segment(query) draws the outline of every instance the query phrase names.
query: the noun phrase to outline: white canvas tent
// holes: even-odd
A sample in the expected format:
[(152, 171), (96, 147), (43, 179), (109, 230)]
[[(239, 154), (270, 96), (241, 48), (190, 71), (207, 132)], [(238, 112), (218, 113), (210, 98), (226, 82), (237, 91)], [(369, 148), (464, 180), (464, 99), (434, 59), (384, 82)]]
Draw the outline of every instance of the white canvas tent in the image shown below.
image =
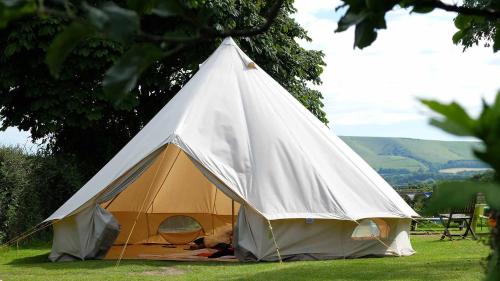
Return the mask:
[[(86, 259), (103, 257), (111, 245), (165, 243), (170, 239), (159, 232), (160, 225), (166, 218), (181, 215), (194, 218), (206, 233), (232, 221), (233, 213), (239, 211), (233, 240), (239, 260), (261, 260), (356, 257), (370, 255), (410, 255), (414, 252), (410, 244), (408, 231), (411, 217), (418, 216), (391, 187), (362, 159), (265, 72), (243, 53), (231, 38), (227, 38), (215, 52), (201, 65), (199, 70), (181, 90), (130, 142), (75, 194), (45, 221), (55, 221), (52, 260), (72, 258)], [(195, 236), (201, 233), (189, 233)]]

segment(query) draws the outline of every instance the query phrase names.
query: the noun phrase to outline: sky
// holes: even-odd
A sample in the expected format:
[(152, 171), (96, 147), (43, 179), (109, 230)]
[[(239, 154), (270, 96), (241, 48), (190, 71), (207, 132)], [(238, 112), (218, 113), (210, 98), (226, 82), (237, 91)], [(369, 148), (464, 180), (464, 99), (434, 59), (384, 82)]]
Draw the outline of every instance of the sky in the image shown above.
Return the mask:
[(380, 31), (374, 44), (362, 50), (353, 49), (354, 27), (343, 33), (334, 33), (337, 22), (341, 14), (334, 11), (341, 2), (329, 0), (297, 0), (295, 5), (298, 10), (295, 18), (308, 32), (313, 42), (300, 42), (308, 49), (322, 50), (325, 54), (326, 67), (322, 76), (323, 84), (317, 88), (324, 94), (325, 110), (329, 119), (332, 130), (339, 135), (382, 136), (448, 140), (458, 139), (427, 124), (431, 113), (419, 103), (418, 98), (430, 98), (445, 102), (456, 100), (463, 104), (471, 114), (478, 114), (481, 104), (481, 97), (491, 102), (500, 86), (500, 54), (494, 54), (491, 48), (474, 47), (463, 52), (463, 47), (454, 45), (451, 38), (456, 31), (453, 22), (455, 14), (442, 11), (435, 11), (429, 14), (411, 14), (406, 10), (400, 9), (387, 14), (387, 30)]
[[(426, 15), (413, 14), (401, 9), (391, 12), (386, 16), (388, 29), (380, 31), (376, 42), (363, 50), (353, 49), (354, 28), (342, 33), (334, 33), (340, 14), (334, 11), (339, 4), (337, 0), (296, 0), (297, 13), (293, 16), (308, 32), (313, 42), (298, 41), (305, 48), (324, 51), (326, 66), (322, 75), (323, 84), (315, 87), (323, 93), (326, 114), (330, 122), (329, 127), (338, 135), (365, 136), (381, 136), (447, 140), (458, 140), (456, 138), (428, 125), (428, 121), (431, 114), (418, 102), (417, 98), (431, 98), (446, 102), (455, 100), (465, 105), (471, 115), (479, 112), (482, 98), (491, 101), (500, 87), (500, 54), (494, 54), (491, 48), (473, 47), (463, 53), (462, 47), (454, 45), (451, 39), (456, 30), (453, 24), (454, 13), (435, 11)], [(29, 133), (20, 132), (13, 127), (4, 132), (0, 132), (0, 144), (30, 146)]]

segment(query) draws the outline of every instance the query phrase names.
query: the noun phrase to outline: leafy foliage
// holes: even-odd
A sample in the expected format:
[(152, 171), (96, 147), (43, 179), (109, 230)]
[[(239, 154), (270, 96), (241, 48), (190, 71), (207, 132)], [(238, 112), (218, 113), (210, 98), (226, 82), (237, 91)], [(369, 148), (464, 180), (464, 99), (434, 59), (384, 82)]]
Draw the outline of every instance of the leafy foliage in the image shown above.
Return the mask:
[(58, 77), (61, 70), (62, 65), (66, 59), (71, 53), (75, 47), (77, 47), (80, 42), (84, 40), (90, 35), (92, 34), (92, 29), (80, 23), (73, 23), (67, 27), (61, 32), (56, 37), (47, 51), (46, 62), (53, 76)]
[(455, 25), (458, 30), (452, 37), (453, 43), (463, 45), (464, 49), (483, 42), (486, 47), (492, 45), (494, 52), (500, 50), (500, 31), (498, 32), (500, 25), (500, 0), (465, 0), (460, 6), (446, 3), (438, 0), (389, 0), (385, 1), (369, 0), (343, 0), (344, 4), (338, 8), (347, 8), (344, 14), (338, 22), (338, 27), (336, 32), (341, 32), (347, 30), (350, 26), (355, 26), (355, 33), (354, 46), (362, 49), (372, 44), (377, 39), (377, 31), (386, 27), (385, 15), (397, 6), (404, 8), (410, 9), (412, 13), (428, 13), (436, 9), (441, 9), (447, 11), (457, 12), (458, 15), (455, 20)]
[(30, 162), (19, 147), (12, 149), (0, 149), (0, 204), (2, 207), (0, 213), (0, 240), (4, 240), (9, 238), (22, 231), (25, 226), (37, 224), (41, 219), (40, 215), (39, 204), (35, 203), (40, 199), (33, 192), (33, 187), (30, 181), (31, 173)]
[(39, 223), (53, 212), (81, 186), (82, 182), (81, 177), (75, 166), (69, 159), (62, 160), (43, 153), (32, 155), (17, 147), (0, 147), (0, 205), (4, 206), (0, 210), (0, 242), (4, 242), (16, 236)]
[(108, 99), (114, 101), (116, 105), (121, 103), (122, 94), (133, 90), (139, 78), (140, 74), (146, 70), (152, 63), (162, 57), (162, 51), (152, 44), (144, 43), (142, 44), (137, 44), (130, 48), (106, 73), (103, 80), (104, 89)]
[(28, 14), (33, 14), (36, 10), (36, 5), (34, 1), (10, 0), (0, 1), (0, 28), (5, 27), (9, 22)]
[[(284, 4), (286, 0), (276, 0), (271, 2), (261, 1), (254, 3), (250, 1), (223, 1), (207, 2), (203, 0), (182, 1), (176, 0), (151, 0), (137, 1), (133, 0), (118, 4), (114, 2), (97, 0), (93, 5), (83, 1), (68, 1), (0, 0), (0, 6), (5, 13), (2, 19), (6, 24), (16, 18), (18, 14), (16, 9), (29, 5), (34, 7), (30, 13), (61, 19), (70, 24), (52, 43), (46, 60), (53, 75), (58, 76), (62, 62), (66, 59), (67, 55), (83, 40), (92, 35), (120, 43), (128, 47), (133, 43), (154, 43), (158, 45), (153, 51), (153, 45), (149, 45), (147, 52), (136, 53), (135, 59), (128, 59), (129, 53), (125, 53), (118, 66), (108, 71), (103, 86), (110, 97), (118, 97), (115, 101), (116, 105), (122, 102), (120, 96), (125, 94), (134, 88), (141, 73), (149, 67), (163, 55), (172, 55), (183, 48), (196, 45), (203, 42), (230, 36), (246, 37), (259, 35), (269, 30), (273, 22), (279, 17), (282, 6), (286, 16), (293, 9), (291, 3)], [(254, 8), (246, 13), (251, 20), (241, 28), (235, 28), (239, 25), (233, 20), (231, 25), (225, 26), (219, 21), (213, 21), (215, 13), (211, 8), (211, 4), (223, 4), (234, 10), (234, 6), (242, 6), (246, 8)], [(137, 52), (140, 45), (130, 47)], [(124, 73), (113, 70), (127, 68)], [(148, 21), (154, 21), (155, 25), (147, 25)], [(57, 57), (58, 52), (63, 55)], [(163, 29), (157, 27), (162, 25)], [(125, 84), (124, 79), (128, 80)]]
[[(486, 47), (490, 47), (493, 42), (497, 42), (496, 38), (497, 34), (496, 31), (497, 21), (487, 20), (486, 18), (479, 16), (473, 16), (460, 14), (455, 18), (454, 23), (458, 30), (453, 37), (453, 42), (456, 44), (461, 44), (465, 49), (476, 45), (482, 44)], [(464, 0), (463, 5), (467, 7), (487, 8), (496, 1), (484, 0)], [(493, 44), (494, 51), (498, 51), (498, 46)], [(499, 39), (497, 45), (500, 41), (500, 40)]]
[(357, 47), (361, 49), (370, 45), (377, 38), (377, 34), (376, 30), (386, 28), (385, 14), (392, 9), (399, 1), (395, 0), (385, 1), (369, 0), (365, 1), (351, 0), (346, 0), (344, 5), (339, 7), (349, 6), (346, 13), (340, 18), (336, 32), (341, 32), (347, 30), (350, 26), (355, 26), (355, 32), (354, 47)]
[[(30, 131), (33, 138), (45, 140), (55, 154), (76, 157), (86, 179), (104, 164), (129, 140), (172, 98), (197, 70), (199, 65), (222, 41), (218, 38), (199, 41), (195, 44), (158, 41), (147, 39), (153, 35), (161, 37), (167, 33), (169, 40), (183, 40), (197, 36), (198, 26), (182, 18), (188, 13), (190, 21), (203, 22), (212, 29), (224, 30), (261, 24), (264, 19), (259, 15), (268, 8), (269, 3), (264, 1), (219, 0), (214, 1), (184, 1), (178, 3), (179, 9), (166, 5), (176, 1), (163, 1), (152, 9), (149, 1), (127, 1), (128, 10), (134, 11), (140, 18), (140, 31), (132, 31), (131, 42), (117, 38), (111, 39), (105, 34), (112, 28), (96, 19), (93, 24), (88, 24), (89, 8), (84, 9), (79, 6), (79, 2), (71, 2), (82, 15), (76, 20), (52, 15), (45, 17), (30, 16), (13, 21), (5, 28), (0, 30), (0, 114), (4, 128), (11, 126)], [(308, 83), (319, 84), (323, 64), (323, 53), (301, 48), (295, 39), (309, 40), (306, 32), (290, 15), (295, 11), (291, 3), (286, 2), (267, 32), (253, 37), (243, 37), (236, 39), (241, 48), (323, 122), (327, 123), (320, 92), (309, 88)], [(91, 6), (102, 11), (101, 2), (97, 1)], [(47, 70), (58, 74), (57, 79)], [(158, 13), (166, 14), (161, 18)]]
[[(492, 167), (496, 173), (492, 182), (473, 183), (469, 182), (458, 182), (443, 184), (439, 186), (430, 203), (428, 212), (433, 212), (440, 209), (451, 207), (463, 206), (474, 196), (480, 193), (484, 195), (488, 204), (495, 210), (494, 215), (497, 221), (500, 219), (500, 179), (499, 175), (500, 169), (500, 160), (497, 155), (500, 155), (500, 91), (492, 105), (483, 102), (483, 108), (481, 114), (476, 118), (472, 118), (458, 103), (443, 104), (435, 101), (423, 100), (422, 102), (437, 113), (441, 115), (441, 118), (431, 120), (432, 124), (450, 133), (459, 135), (476, 137), (482, 141), (484, 145), (482, 149), (477, 149), (474, 151), (477, 157)], [(500, 244), (500, 223), (494, 227), (491, 242), (493, 251), (489, 258), (488, 275), (488, 280), (498, 280), (497, 277), (500, 276), (499, 258)]]

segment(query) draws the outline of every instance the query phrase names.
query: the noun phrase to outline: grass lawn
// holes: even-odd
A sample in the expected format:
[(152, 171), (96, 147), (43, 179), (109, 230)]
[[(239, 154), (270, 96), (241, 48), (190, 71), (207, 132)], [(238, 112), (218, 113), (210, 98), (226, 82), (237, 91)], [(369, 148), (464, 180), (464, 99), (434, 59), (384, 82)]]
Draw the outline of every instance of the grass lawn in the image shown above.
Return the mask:
[(414, 236), (412, 239), (416, 254), (410, 257), (364, 258), (360, 259), (305, 262), (273, 263), (232, 263), (141, 261), (123, 261), (119, 267), (115, 267), (115, 261), (93, 261), (58, 263), (52, 263), (47, 260), (49, 246), (34, 246), (0, 253), (0, 280), (6, 281), (13, 280), (168, 280), (290, 280), (479, 280), (482, 276), (483, 268), (481, 264), (488, 251), (487, 247), (480, 242), (469, 240), (439, 241), (439, 236)]

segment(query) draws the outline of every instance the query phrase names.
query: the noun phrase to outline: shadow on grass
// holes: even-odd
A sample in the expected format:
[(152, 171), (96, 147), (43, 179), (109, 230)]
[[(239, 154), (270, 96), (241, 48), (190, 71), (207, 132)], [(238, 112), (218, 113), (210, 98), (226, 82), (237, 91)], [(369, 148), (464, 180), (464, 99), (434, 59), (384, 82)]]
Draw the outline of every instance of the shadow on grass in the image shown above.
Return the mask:
[[(14, 257), (4, 264), (19, 268), (38, 268), (52, 271), (63, 270), (88, 272), (87, 270), (103, 269), (104, 272), (122, 275), (134, 272), (141, 272), (153, 267), (181, 267), (194, 268), (194, 271), (187, 269), (185, 278), (198, 277), (210, 271), (210, 279), (221, 279), (237, 281), (244, 280), (328, 280), (336, 279), (347, 280), (441, 280), (470, 280), (482, 278), (482, 270), (477, 259), (475, 257), (455, 255), (451, 251), (448, 259), (446, 253), (442, 259), (427, 259), (423, 256), (406, 257), (402, 258), (392, 257), (312, 262), (287, 262), (283, 264), (275, 263), (242, 263), (220, 262), (198, 262), (135, 260), (121, 260), (121, 270), (113, 270), (116, 264), (116, 260), (95, 260), (53, 263), (48, 260), (48, 251), (42, 254), (38, 251), (37, 255)], [(452, 245), (449, 240), (429, 239), (424, 243), (432, 242), (435, 248), (439, 244), (444, 245), (448, 244)], [(449, 251), (448, 247), (443, 247), (441, 251)], [(460, 239), (455, 241), (465, 241)], [(73, 274), (69, 272), (64, 274)]]
[[(244, 275), (228, 277), (227, 280), (314, 280), (444, 280), (442, 279), (451, 280), (459, 279), (464, 276), (470, 276), (470, 271), (471, 267), (477, 266), (477, 263), (469, 260), (459, 260), (434, 263), (421, 263), (391, 264), (379, 264), (375, 263), (369, 264), (337, 264), (333, 263), (325, 264), (314, 264), (314, 266), (303, 265), (299, 266), (282, 267), (278, 265), (272, 270), (260, 272)], [(479, 270), (475, 279), (480, 278), (482, 273)]]
[[(339, 260), (328, 262), (287, 262), (283, 264), (273, 263), (271, 267), (264, 265), (272, 263), (246, 263), (214, 262), (188, 262), (137, 260), (122, 260), (120, 267), (134, 266), (163, 267), (185, 266), (194, 267), (208, 267), (213, 268), (214, 277), (237, 281), (242, 280), (328, 280), (336, 279), (347, 280), (425, 280), (458, 279), (462, 276), (470, 276), (471, 273), (479, 278), (482, 270), (477, 267), (479, 261), (471, 259), (457, 259), (446, 261), (432, 262), (408, 260), (400, 260), (396, 262), (388, 261), (399, 258), (372, 258), (352, 260)], [(89, 270), (113, 268), (116, 264), (116, 260), (95, 260), (53, 263), (47, 260), (47, 254), (15, 259), (8, 264), (15, 267), (32, 268), (40, 268), (46, 270)], [(226, 270), (230, 266), (236, 274), (228, 275)], [(477, 270), (477, 273), (471, 272), (470, 269)]]
[(430, 240), (427, 242), (434, 243), (438, 243), (453, 242), (457, 242), (468, 241), (477, 242), (481, 240), (477, 239), (474, 239), (471, 237), (464, 238), (460, 237), (455, 237), (452, 239), (448, 239), (450, 238), (446, 237), (443, 239), (439, 238), (435, 240)]
[[(68, 269), (96, 269), (112, 267), (116, 266), (116, 260), (94, 260), (78, 261), (56, 262), (51, 262), (48, 258), (49, 253), (39, 254), (39, 255), (17, 258), (16, 258), (5, 264), (16, 267), (36, 267), (48, 270), (60, 270), (61, 268)], [(201, 261), (199, 262), (177, 261), (151, 260), (122, 260), (119, 266), (136, 265), (159, 266), (173, 266), (177, 265), (196, 266), (249, 266), (257, 263), (222, 262)]]

